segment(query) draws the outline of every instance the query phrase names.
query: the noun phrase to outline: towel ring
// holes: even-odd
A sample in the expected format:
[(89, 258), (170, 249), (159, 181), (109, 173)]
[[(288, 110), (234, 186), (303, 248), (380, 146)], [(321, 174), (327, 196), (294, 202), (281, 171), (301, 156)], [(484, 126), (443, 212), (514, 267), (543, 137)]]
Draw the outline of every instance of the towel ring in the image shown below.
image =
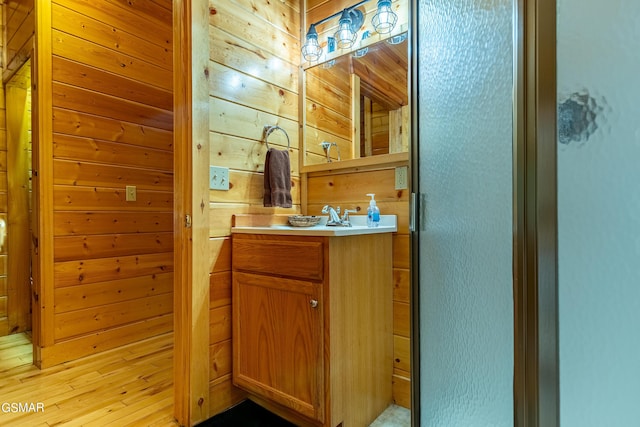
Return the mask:
[(282, 128), (276, 125), (265, 125), (264, 128), (263, 133), (264, 137), (264, 141), (267, 148), (268, 149), (270, 148), (268, 144), (268, 138), (273, 131), (278, 130), (282, 131), (285, 135), (287, 139), (287, 149), (290, 149), (290, 140), (288, 135), (286, 131)]

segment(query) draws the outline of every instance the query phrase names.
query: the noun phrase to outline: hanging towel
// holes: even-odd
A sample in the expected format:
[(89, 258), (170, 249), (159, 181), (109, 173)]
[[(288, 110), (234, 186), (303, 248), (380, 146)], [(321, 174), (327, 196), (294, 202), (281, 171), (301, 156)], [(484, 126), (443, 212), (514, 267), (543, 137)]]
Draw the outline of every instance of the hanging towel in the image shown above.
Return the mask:
[(264, 207), (281, 207), (288, 208), (292, 207), (290, 167), (289, 152), (285, 150), (278, 150), (271, 147), (266, 153), (264, 173)]

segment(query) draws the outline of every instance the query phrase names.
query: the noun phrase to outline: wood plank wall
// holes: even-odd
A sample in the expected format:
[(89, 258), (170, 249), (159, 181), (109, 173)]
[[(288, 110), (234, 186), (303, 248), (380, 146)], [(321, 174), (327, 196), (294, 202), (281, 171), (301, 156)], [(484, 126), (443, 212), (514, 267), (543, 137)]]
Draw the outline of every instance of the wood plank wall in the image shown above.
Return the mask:
[(3, 42), (3, 82), (7, 81), (11, 74), (15, 73), (30, 56), (34, 45), (35, 26), (34, 3), (35, 0), (13, 0), (1, 2), (4, 10), (3, 22), (5, 27), (6, 38)]
[[(371, 147), (372, 155), (389, 154), (389, 149), (390, 135), (389, 116), (390, 112), (383, 106), (373, 101), (370, 103), (371, 127)], [(365, 152), (364, 144), (361, 148), (361, 153)]]
[[(8, 206), (7, 177), (7, 154), (6, 131), (6, 114), (4, 85), (0, 85), (0, 90), (0, 216), (6, 223)], [(6, 245), (0, 247), (0, 337), (8, 334), (8, 324), (7, 301), (8, 294), (7, 285), (7, 259)], [(4, 73), (6, 61), (6, 50), (4, 37), (0, 37), (0, 45), (2, 61), (0, 70)], [(5, 35), (5, 23), (7, 11), (5, 3), (0, 5), (0, 21), (2, 24), (1, 32)]]
[[(210, 195), (210, 243), (211, 247), (210, 290), (210, 403), (210, 416), (219, 413), (244, 397), (244, 393), (231, 385), (231, 341), (230, 240), (231, 216), (236, 213), (296, 213), (300, 211), (300, 200), (298, 100), (298, 68), (300, 60), (300, 6), (297, 0), (258, 3), (247, 0), (210, 0), (210, 28), (209, 32), (210, 66), (210, 164), (229, 168), (230, 191), (211, 190)], [(293, 209), (263, 207), (263, 177), (266, 148), (262, 140), (264, 125), (278, 125), (286, 130), (291, 142), (290, 150)], [(285, 135), (276, 130), (269, 138), (269, 147), (284, 149), (287, 145)]]
[(6, 128), (7, 154), (6, 158), (7, 202), (7, 211), (5, 227), (4, 250), (6, 254), (6, 311), (8, 323), (6, 333), (16, 333), (31, 330), (31, 288), (30, 284), (31, 225), (31, 157), (32, 152), (31, 105), (31, 65), (29, 61), (11, 76), (5, 86)]
[[(142, 2), (67, 0), (56, 0), (48, 4), (38, 4), (51, 18), (51, 28), (39, 28), (51, 45), (41, 46), (41, 52), (50, 52), (51, 70), (39, 69), (52, 83), (52, 110), (40, 112), (53, 117), (52, 134), (42, 136), (41, 144), (53, 144), (52, 159), (41, 159), (41, 164), (50, 162), (54, 181), (42, 183), (41, 191), (52, 193), (52, 211), (41, 214), (53, 216), (53, 271), (42, 271), (43, 276), (53, 274), (52, 305), (42, 307), (43, 319), (53, 318), (52, 324), (43, 321), (41, 365), (48, 366), (129, 343), (172, 330), (173, 268), (173, 129), (172, 68), (172, 0), (157, 0)], [(137, 187), (137, 201), (125, 201), (125, 189), (128, 185)]]
[[(34, 36), (34, 0), (19, 0), (21, 1), (1, 2), (3, 33), (1, 54), (3, 83), (7, 82), (20, 68), (30, 56), (33, 48)], [(18, 286), (18, 282), (28, 286), (28, 279), (21, 270), (25, 268), (24, 259), (24, 254), (20, 256), (22, 263), (10, 264), (7, 240), (4, 247), (0, 248), (0, 336), (13, 332), (18, 332), (29, 328), (30, 323), (28, 318), (29, 304), (29, 289)], [(7, 223), (7, 231), (10, 220), (8, 217), (9, 203), (8, 191), (9, 183), (7, 172), (8, 167), (7, 150), (6, 96), (4, 85), (0, 90), (1, 109), (0, 126), (0, 214)], [(10, 280), (12, 266), (14, 275), (17, 271), (23, 275), (23, 280)]]
[[(321, 145), (324, 141), (337, 143), (341, 160), (354, 159), (354, 151), (352, 143), (352, 133), (355, 126), (352, 122), (353, 96), (353, 80), (349, 78), (350, 74), (350, 57), (346, 55), (335, 59), (335, 65), (329, 68), (318, 66), (307, 69), (305, 73), (306, 96), (305, 103), (305, 128), (306, 150), (303, 158), (306, 165), (327, 163), (326, 154)], [(329, 151), (330, 157), (335, 161), (338, 157), (338, 150), (333, 147)]]
[(409, 197), (408, 190), (395, 190), (395, 171), (393, 167), (381, 167), (368, 170), (352, 170), (341, 172), (317, 172), (308, 174), (307, 196), (308, 200), (307, 214), (316, 216), (327, 201), (344, 209), (357, 209), (359, 214), (366, 213), (369, 199), (366, 193), (375, 193), (377, 202), (382, 214), (396, 214), (398, 219), (398, 232), (393, 235), (393, 263), (394, 299), (393, 303), (394, 319), (393, 329), (394, 335), (394, 358), (393, 397), (396, 404), (410, 408), (410, 320), (409, 299), (410, 295), (409, 212)]

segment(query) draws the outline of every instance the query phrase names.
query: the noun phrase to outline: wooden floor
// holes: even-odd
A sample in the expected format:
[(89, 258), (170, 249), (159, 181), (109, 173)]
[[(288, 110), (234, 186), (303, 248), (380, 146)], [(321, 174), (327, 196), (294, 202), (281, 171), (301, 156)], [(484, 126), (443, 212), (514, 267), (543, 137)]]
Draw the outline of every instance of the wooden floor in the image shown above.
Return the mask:
[[(169, 334), (147, 340), (117, 349), (42, 370), (31, 365), (31, 343), (28, 335), (22, 334), (0, 337), (0, 426), (117, 426), (178, 426), (173, 417), (173, 386), (172, 369), (173, 335)], [(18, 404), (33, 404), (31, 412), (12, 412)]]

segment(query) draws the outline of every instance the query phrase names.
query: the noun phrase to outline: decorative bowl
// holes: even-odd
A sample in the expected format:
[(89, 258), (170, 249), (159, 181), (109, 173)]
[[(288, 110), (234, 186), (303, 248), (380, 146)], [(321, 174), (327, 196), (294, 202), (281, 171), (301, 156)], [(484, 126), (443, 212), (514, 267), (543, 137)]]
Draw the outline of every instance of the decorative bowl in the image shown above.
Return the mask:
[(308, 227), (317, 225), (321, 220), (320, 216), (293, 215), (288, 217), (288, 221), (290, 225), (297, 227)]

